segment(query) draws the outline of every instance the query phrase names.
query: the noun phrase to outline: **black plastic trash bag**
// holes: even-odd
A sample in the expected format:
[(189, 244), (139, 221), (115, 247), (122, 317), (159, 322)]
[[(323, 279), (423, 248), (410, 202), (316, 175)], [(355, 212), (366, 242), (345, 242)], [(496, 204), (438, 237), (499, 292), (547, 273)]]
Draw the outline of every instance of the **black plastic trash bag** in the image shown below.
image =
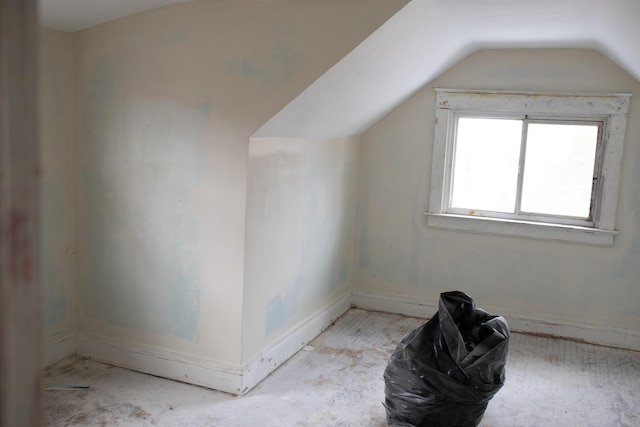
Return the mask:
[(474, 427), (478, 425), (490, 400), (503, 385), (505, 377), (504, 371), (508, 349), (509, 329), (503, 317), (489, 314), (482, 309), (476, 308), (472, 298), (459, 291), (441, 293), (438, 313), (429, 321), (403, 338), (394, 351), (384, 373), (387, 419), (390, 427), (451, 427), (455, 426)]

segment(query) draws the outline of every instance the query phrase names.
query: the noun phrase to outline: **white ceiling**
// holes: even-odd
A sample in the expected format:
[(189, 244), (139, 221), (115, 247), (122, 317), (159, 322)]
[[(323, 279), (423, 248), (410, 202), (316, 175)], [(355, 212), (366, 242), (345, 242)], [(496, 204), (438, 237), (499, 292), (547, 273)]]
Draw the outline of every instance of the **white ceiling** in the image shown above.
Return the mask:
[(129, 15), (175, 3), (185, 2), (190, 0), (39, 0), (39, 15), (41, 27), (69, 32), (74, 32)]

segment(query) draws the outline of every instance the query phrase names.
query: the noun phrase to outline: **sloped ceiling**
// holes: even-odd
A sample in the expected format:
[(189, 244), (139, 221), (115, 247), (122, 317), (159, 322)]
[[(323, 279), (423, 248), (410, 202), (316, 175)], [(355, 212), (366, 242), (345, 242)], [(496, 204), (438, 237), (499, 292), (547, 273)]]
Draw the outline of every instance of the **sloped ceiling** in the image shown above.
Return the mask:
[(253, 137), (277, 136), (281, 137), (324, 138), (358, 135), (424, 85), (471, 52), (486, 48), (589, 48), (599, 51), (617, 63), (636, 79), (640, 80), (640, 0), (413, 0), (349, 54), (328, 71), (257, 131)]
[[(413, 0), (349, 54), (328, 71), (257, 131), (253, 137), (275, 136), (309, 138), (325, 138), (358, 135), (424, 85), (471, 52), (486, 48), (589, 48), (599, 51), (617, 63), (636, 79), (640, 80), (640, 0)], [(72, 32), (138, 12), (189, 0), (40, 0), (41, 25), (49, 28)]]

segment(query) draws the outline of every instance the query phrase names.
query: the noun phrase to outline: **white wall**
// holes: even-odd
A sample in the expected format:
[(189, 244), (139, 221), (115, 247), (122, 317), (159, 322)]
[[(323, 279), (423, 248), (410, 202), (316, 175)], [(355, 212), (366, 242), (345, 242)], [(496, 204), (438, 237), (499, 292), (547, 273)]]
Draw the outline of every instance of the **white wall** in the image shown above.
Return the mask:
[[(394, 294), (393, 300), (435, 302), (442, 291), (458, 289), (469, 293), (480, 306), (500, 312), (567, 325), (588, 326), (603, 333), (603, 342), (607, 342), (604, 332), (617, 330), (632, 337), (630, 343), (615, 341), (619, 345), (638, 346), (640, 334), (640, 269), (640, 216), (640, 149), (637, 143), (640, 137), (640, 84), (601, 54), (587, 50), (521, 50), (482, 50), (468, 57), (438, 77), (362, 135), (362, 149), (358, 217), (355, 293), (383, 298)], [(613, 247), (599, 247), (440, 230), (426, 227), (424, 215), (428, 202), (435, 101), (433, 87), (492, 89), (604, 92), (633, 92), (628, 124), (616, 227), (619, 231)], [(432, 315), (428, 308), (424, 316)]]
[(74, 281), (73, 178), (72, 156), (73, 140), (73, 43), (71, 34), (41, 29), (39, 35), (39, 124), (40, 146), (39, 160), (41, 169), (40, 186), (40, 274), (42, 286), (45, 355), (44, 362), (49, 364), (75, 352), (75, 285)]
[(344, 309), (349, 307), (352, 271), (352, 260), (355, 225), (357, 179), (359, 150), (359, 137), (322, 140), (308, 140), (288, 138), (252, 138), (249, 149), (249, 165), (243, 332), (243, 363), (247, 361), (267, 346), (288, 335), (313, 315), (342, 300)]
[[(74, 34), (76, 85), (75, 167), (76, 173), (78, 324), (80, 353), (150, 372), (236, 392), (240, 385), (233, 379), (219, 387), (216, 381), (240, 374), (243, 321), (245, 234), (248, 140), (255, 130), (403, 5), (405, 0), (307, 1), (292, 0), (229, 2), (211, 1), (190, 2), (135, 15)], [(271, 291), (252, 296), (248, 305), (262, 313), (258, 322), (265, 321), (264, 311), (283, 288), (281, 283)], [(247, 351), (255, 350), (271, 338), (262, 336)], [(206, 367), (207, 373), (192, 371), (193, 366)], [(173, 370), (166, 366), (166, 360), (175, 361)], [(252, 325), (254, 312), (247, 317)]]

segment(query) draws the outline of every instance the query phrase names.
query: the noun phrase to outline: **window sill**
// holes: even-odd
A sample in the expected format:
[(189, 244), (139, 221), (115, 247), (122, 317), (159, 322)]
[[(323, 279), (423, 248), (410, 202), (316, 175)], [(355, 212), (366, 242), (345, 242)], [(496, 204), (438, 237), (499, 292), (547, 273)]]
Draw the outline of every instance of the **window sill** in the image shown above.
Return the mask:
[(618, 231), (597, 229), (585, 227), (557, 224), (541, 223), (480, 217), (474, 217), (461, 215), (443, 214), (425, 212), (427, 219), (427, 225), (431, 227), (445, 229), (487, 234), (510, 236), (534, 239), (578, 243), (602, 246), (612, 246), (614, 237)]

